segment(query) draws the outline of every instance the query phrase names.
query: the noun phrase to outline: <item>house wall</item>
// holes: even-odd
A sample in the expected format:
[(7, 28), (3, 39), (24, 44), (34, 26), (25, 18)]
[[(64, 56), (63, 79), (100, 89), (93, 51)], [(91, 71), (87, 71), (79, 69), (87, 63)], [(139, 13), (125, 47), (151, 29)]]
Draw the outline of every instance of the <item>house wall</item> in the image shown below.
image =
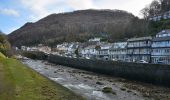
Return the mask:
[(151, 55), (152, 59), (152, 63), (160, 63), (158, 62), (162, 61), (162, 63), (166, 64), (170, 64), (170, 41), (161, 41), (157, 42), (153, 42), (152, 47), (152, 51)]
[(152, 43), (152, 47), (154, 48), (155, 47), (170, 47), (170, 40), (168, 41), (156, 41)]
[(129, 41), (127, 47), (127, 56), (128, 60), (133, 62), (136, 61), (144, 60), (148, 62), (152, 61), (151, 60), (151, 44), (152, 44), (151, 40), (142, 40), (138, 41)]
[(127, 50), (125, 49), (113, 49), (115, 50), (110, 50), (109, 54), (110, 53), (109, 55), (111, 60), (112, 59), (125, 61), (127, 57), (126, 54), (127, 54)]

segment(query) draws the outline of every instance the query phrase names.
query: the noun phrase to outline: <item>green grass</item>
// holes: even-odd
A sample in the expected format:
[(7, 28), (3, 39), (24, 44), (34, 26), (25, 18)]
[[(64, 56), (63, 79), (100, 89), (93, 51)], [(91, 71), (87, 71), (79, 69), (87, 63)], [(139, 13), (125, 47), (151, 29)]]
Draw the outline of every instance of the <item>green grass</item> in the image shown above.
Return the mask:
[(71, 91), (56, 83), (47, 79), (31, 69), (27, 67), (15, 59), (7, 58), (0, 57), (0, 100), (82, 100), (85, 98), (81, 98), (83, 97), (77, 95)]
[(3, 55), (0, 51), (0, 57), (2, 58), (6, 58), (5, 55)]

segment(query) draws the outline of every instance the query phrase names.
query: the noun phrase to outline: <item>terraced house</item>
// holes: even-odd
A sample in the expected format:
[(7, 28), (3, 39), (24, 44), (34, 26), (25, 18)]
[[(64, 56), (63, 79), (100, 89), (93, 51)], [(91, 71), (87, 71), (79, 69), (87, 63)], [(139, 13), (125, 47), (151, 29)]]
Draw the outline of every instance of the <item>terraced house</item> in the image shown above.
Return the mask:
[(96, 50), (98, 51), (97, 54), (97, 59), (108, 60), (109, 60), (110, 53), (110, 49), (112, 45), (111, 43), (101, 43), (100, 45), (100, 49)]
[(166, 13), (156, 15), (149, 18), (149, 20), (156, 21), (160, 21), (162, 19), (170, 19), (170, 11), (169, 11), (165, 12)]
[(127, 42), (116, 42), (118, 43), (113, 43), (112, 47), (110, 49), (110, 59), (113, 60), (117, 60), (126, 61), (127, 59), (127, 54), (126, 56), (127, 51), (126, 46), (127, 48)]
[(170, 64), (170, 29), (166, 30), (164, 30), (158, 33), (154, 39), (151, 41), (153, 41), (152, 46), (152, 53), (151, 55), (152, 59), (152, 63), (157, 63)]
[(135, 62), (139, 62), (137, 61), (143, 60), (149, 62), (150, 62), (151, 58), (151, 43), (152, 37), (148, 36), (150, 37), (148, 37), (132, 38), (127, 40), (127, 55), (128, 61)]

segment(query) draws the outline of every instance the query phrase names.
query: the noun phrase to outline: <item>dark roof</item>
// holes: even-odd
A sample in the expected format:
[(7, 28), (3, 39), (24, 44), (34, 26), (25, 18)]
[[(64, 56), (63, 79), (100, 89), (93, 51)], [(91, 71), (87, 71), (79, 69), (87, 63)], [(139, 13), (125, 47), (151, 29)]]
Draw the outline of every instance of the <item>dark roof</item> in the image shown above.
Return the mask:
[(127, 40), (128, 42), (135, 41), (142, 41), (147, 40), (151, 40), (153, 38), (150, 36), (146, 37), (133, 38)]
[(152, 40), (153, 41), (168, 41), (169, 40), (170, 42), (170, 36), (166, 37), (157, 37)]
[(158, 35), (170, 33), (170, 29), (166, 29), (168, 30), (163, 30), (156, 35)]
[(89, 41), (91, 42), (87, 41), (89, 42), (82, 43), (81, 47), (83, 48), (87, 47), (91, 45), (97, 45), (99, 43), (95, 41)]

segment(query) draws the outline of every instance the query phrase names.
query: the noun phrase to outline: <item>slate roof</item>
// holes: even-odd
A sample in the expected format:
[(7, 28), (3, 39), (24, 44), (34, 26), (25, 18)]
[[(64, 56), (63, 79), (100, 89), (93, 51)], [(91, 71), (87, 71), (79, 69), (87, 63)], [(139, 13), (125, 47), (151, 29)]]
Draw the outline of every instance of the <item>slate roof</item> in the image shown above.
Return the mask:
[(111, 48), (111, 50), (118, 49), (125, 49), (127, 45), (127, 42), (116, 42), (118, 43), (114, 43)]
[(170, 33), (170, 29), (166, 29), (168, 30), (163, 30), (156, 35), (158, 35)]
[(168, 37), (157, 37), (152, 40), (153, 42), (160, 41), (168, 41), (169, 40), (170, 42), (170, 36)]
[(127, 40), (128, 42), (133, 41), (138, 41), (147, 40), (151, 40), (153, 38), (150, 36), (146, 37), (142, 37), (138, 38), (132, 38)]

